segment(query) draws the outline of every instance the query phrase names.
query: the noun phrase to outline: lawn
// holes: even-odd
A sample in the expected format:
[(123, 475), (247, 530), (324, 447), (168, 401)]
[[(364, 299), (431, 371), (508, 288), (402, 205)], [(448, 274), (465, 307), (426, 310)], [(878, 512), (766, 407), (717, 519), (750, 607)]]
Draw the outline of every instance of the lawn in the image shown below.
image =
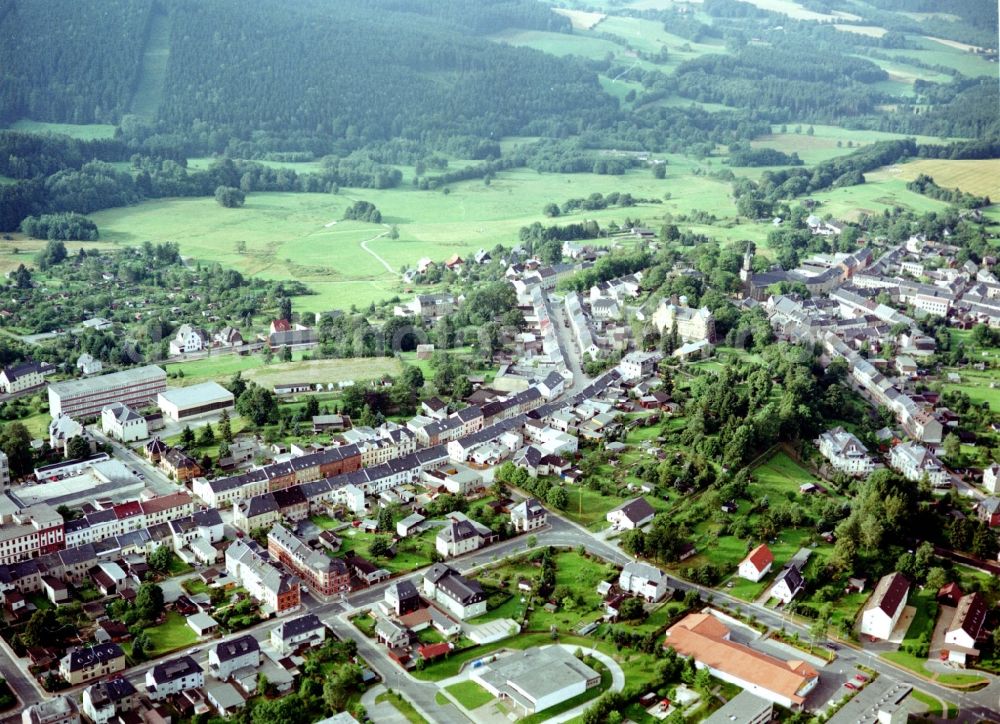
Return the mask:
[(369, 550), (371, 544), (377, 537), (394, 536), (389, 533), (367, 533), (354, 528), (349, 528), (341, 533), (343, 543), (338, 555), (342, 555), (352, 551), (393, 573), (412, 571), (431, 564), (431, 554), (434, 549), (437, 529), (429, 529), (417, 536), (404, 539), (397, 543), (397, 554), (394, 558), (372, 557)]
[[(609, 524), (606, 519), (607, 513), (625, 502), (639, 496), (638, 492), (620, 496), (616, 495), (609, 496), (589, 488), (585, 484), (581, 485), (566, 484), (566, 488), (569, 494), (569, 506), (567, 510), (563, 511), (563, 515), (591, 530), (598, 531), (605, 529)], [(657, 512), (668, 510), (670, 506), (668, 502), (651, 495), (643, 495), (646, 499)]]
[(211, 380), (225, 384), (237, 373), (242, 373), (243, 377), (268, 387), (281, 382), (333, 383), (351, 380), (369, 379), (383, 375), (398, 375), (402, 369), (398, 360), (388, 357), (302, 360), (303, 352), (295, 352), (292, 362), (273, 362), (267, 365), (260, 354), (245, 355), (226, 354), (195, 360), (162, 365), (169, 372), (183, 371), (183, 376), (172, 380), (172, 384), (182, 386), (195, 384)]
[(376, 697), (376, 702), (381, 703), (387, 701), (408, 721), (412, 724), (428, 724), (427, 720), (419, 714), (412, 704), (396, 692), (390, 690)]
[(493, 695), (476, 682), (470, 680), (453, 684), (444, 688), (463, 706), (469, 710), (478, 708), (494, 700)]
[(181, 560), (177, 555), (172, 553), (170, 557), (169, 565), (167, 570), (167, 574), (172, 577), (190, 573), (194, 570), (193, 567)]
[(161, 624), (145, 630), (153, 645), (153, 652), (150, 657), (159, 656), (197, 643), (197, 637), (193, 630), (188, 626), (186, 618), (175, 612), (171, 611), (166, 614), (166, 620)]
[(341, 526), (342, 522), (324, 514), (317, 514), (310, 517), (311, 522), (323, 530), (331, 530)]

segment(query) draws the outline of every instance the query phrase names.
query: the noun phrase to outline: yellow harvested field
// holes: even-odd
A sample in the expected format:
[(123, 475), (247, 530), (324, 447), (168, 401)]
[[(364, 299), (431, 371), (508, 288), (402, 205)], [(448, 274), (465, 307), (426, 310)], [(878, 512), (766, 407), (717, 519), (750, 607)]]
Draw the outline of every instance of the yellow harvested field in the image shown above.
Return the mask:
[(287, 383), (298, 382), (315, 384), (320, 383), (326, 384), (347, 381), (357, 381), (371, 379), (384, 375), (399, 375), (403, 368), (396, 358), (375, 357), (364, 358), (308, 360), (273, 364), (248, 370), (242, 374), (247, 379), (252, 380), (266, 387), (270, 387), (277, 383)]
[(932, 177), (937, 185), (946, 188), (958, 188), (966, 192), (981, 196), (988, 196), (992, 199), (1000, 199), (1000, 159), (968, 160), (925, 159), (889, 167), (877, 173), (884, 171), (887, 175), (909, 181), (921, 174), (925, 174)]
[(592, 12), (562, 8), (552, 8), (553, 12), (564, 16), (570, 19), (572, 28), (582, 30), (589, 30), (595, 26), (606, 17), (606, 13)]
[(884, 28), (877, 26), (853, 25), (843, 24), (834, 24), (834, 28), (840, 31), (849, 32), (879, 38), (889, 32)]

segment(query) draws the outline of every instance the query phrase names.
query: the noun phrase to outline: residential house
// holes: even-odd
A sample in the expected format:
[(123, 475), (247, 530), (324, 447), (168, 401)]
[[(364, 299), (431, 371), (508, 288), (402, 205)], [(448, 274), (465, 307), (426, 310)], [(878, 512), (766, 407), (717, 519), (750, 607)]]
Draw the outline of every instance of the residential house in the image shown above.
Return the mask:
[(104, 434), (124, 443), (134, 442), (148, 437), (148, 429), (145, 417), (122, 403), (115, 402), (109, 405), (102, 410), (101, 418), (102, 422), (102, 430)]
[(662, 359), (662, 354), (655, 352), (646, 352), (636, 351), (625, 354), (618, 366), (623, 381), (627, 382), (638, 381), (650, 377), (656, 373), (658, 364)]
[(872, 639), (888, 640), (906, 605), (910, 585), (908, 580), (901, 573), (895, 572), (882, 577), (865, 606), (862, 614), (860, 632)]
[(114, 643), (106, 643), (82, 648), (71, 649), (60, 661), (59, 671), (64, 680), (72, 686), (96, 679), (109, 676), (125, 670), (125, 655), (121, 647)]
[(223, 681), (227, 679), (237, 670), (246, 667), (258, 668), (260, 664), (260, 646), (256, 638), (251, 633), (237, 638), (217, 644), (208, 652), (209, 672), (216, 678)]
[(204, 684), (204, 672), (195, 659), (190, 656), (182, 656), (153, 666), (145, 674), (145, 684), (148, 697), (154, 701), (159, 701), (171, 695), (194, 689), (200, 689)]
[(983, 485), (989, 493), (994, 494), (1000, 492), (1000, 464), (994, 463), (983, 470)]
[(413, 582), (405, 579), (387, 587), (384, 594), (384, 600), (387, 606), (398, 616), (402, 616), (417, 610), (421, 607), (421, 601), (419, 593)]
[(0, 392), (7, 394), (13, 394), (39, 387), (44, 384), (44, 376), (49, 373), (49, 369), (55, 369), (51, 366), (32, 361), (22, 363), (6, 367), (0, 370)]
[(633, 530), (641, 527), (652, 521), (655, 511), (646, 499), (640, 496), (624, 503), (607, 513), (606, 518), (616, 530)]
[(424, 574), (423, 583), (424, 595), (440, 605), (447, 611), (461, 619), (468, 619), (484, 614), (487, 609), (487, 601), (485, 593), (477, 581), (464, 577), (454, 569), (442, 563), (436, 563)]
[(547, 521), (547, 511), (536, 498), (527, 498), (512, 508), (510, 512), (511, 522), (516, 532), (521, 533), (532, 531), (544, 526)]
[(948, 654), (948, 660), (962, 666), (966, 665), (969, 657), (978, 657), (980, 653), (979, 643), (983, 633), (983, 628), (988, 611), (986, 600), (979, 591), (963, 596), (959, 601), (952, 619), (945, 634), (943, 648)]
[(855, 476), (865, 476), (872, 472), (875, 467), (874, 460), (869, 456), (866, 448), (857, 437), (838, 426), (820, 435), (818, 441), (819, 451), (831, 464), (834, 469)]
[(435, 548), (442, 557), (455, 557), (481, 548), (494, 538), (495, 534), (487, 527), (456, 511), (448, 514), (448, 522), (437, 535), (435, 541)]
[(763, 579), (771, 569), (774, 561), (774, 556), (766, 544), (760, 544), (751, 551), (738, 566), (738, 577), (754, 582), (758, 582)]
[(980, 521), (985, 523), (990, 527), (995, 527), (1000, 526), (1000, 497), (995, 497), (991, 496), (979, 501), (976, 506), (976, 513), (977, 517)]
[(101, 360), (95, 358), (91, 355), (87, 353), (83, 353), (77, 358), (76, 365), (77, 369), (84, 375), (93, 375), (102, 372), (103, 368), (103, 364)]
[(661, 600), (669, 591), (667, 574), (652, 565), (637, 561), (626, 563), (620, 574), (618, 584), (622, 591), (632, 593), (645, 599), (649, 602), (655, 602)]
[(82, 695), (83, 711), (91, 722), (95, 724), (108, 724), (136, 708), (139, 702), (139, 695), (134, 685), (127, 679), (122, 676), (95, 683), (85, 688)]
[(907, 479), (916, 482), (921, 481), (925, 475), (934, 487), (944, 487), (950, 485), (950, 474), (927, 448), (915, 442), (907, 442), (895, 446), (890, 453), (890, 465), (899, 472)]
[(184, 483), (203, 474), (200, 466), (194, 459), (187, 455), (183, 449), (178, 447), (172, 447), (160, 458), (159, 467), (170, 476), (173, 480)]
[(266, 612), (272, 612), (281, 615), (298, 609), (300, 605), (300, 585), (298, 579), (283, 572), (271, 561), (267, 553), (251, 540), (240, 538), (230, 544), (225, 553), (226, 569), (262, 606)]
[(313, 592), (326, 596), (347, 592), (350, 588), (350, 573), (344, 560), (328, 556), (324, 553), (313, 548), (292, 533), (281, 524), (276, 524), (267, 535), (269, 555), (274, 559), (285, 565), (304, 581)]
[(326, 637), (326, 627), (315, 614), (307, 614), (299, 617), (285, 620), (278, 624), (271, 632), (270, 639), (272, 647), (282, 656), (288, 655), (303, 646), (310, 647), (322, 644)]
[(399, 649), (409, 644), (410, 638), (409, 630), (404, 626), (384, 617), (379, 616), (376, 621), (375, 630), (376, 639), (391, 649)]
[(770, 592), (770, 596), (779, 600), (784, 604), (788, 604), (798, 593), (804, 586), (804, 580), (798, 568), (794, 566), (786, 566), (778, 575), (771, 587)]
[(240, 331), (232, 326), (226, 326), (213, 334), (212, 341), (216, 346), (226, 348), (238, 348), (244, 345), (245, 341)]
[(209, 343), (209, 335), (202, 329), (185, 323), (178, 328), (176, 334), (169, 344), (169, 350), (171, 355), (178, 355), (203, 351)]

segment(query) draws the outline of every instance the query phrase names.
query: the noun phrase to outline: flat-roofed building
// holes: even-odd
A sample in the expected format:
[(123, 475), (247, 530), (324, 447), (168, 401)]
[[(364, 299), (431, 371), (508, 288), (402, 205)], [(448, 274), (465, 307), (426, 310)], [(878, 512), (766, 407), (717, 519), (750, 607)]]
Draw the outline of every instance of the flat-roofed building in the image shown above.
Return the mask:
[(63, 414), (80, 419), (97, 416), (109, 404), (119, 402), (133, 408), (142, 408), (155, 399), (158, 394), (166, 390), (166, 372), (154, 364), (99, 376), (72, 380), (50, 384), (48, 388), (50, 414), (54, 419)]
[(744, 690), (730, 700), (722, 707), (705, 720), (703, 724), (765, 724), (771, 721), (773, 714), (773, 702)]
[(553, 645), (542, 648), (534, 648), (516, 652), (472, 669), (470, 678), (498, 698), (510, 701), (526, 715), (534, 714), (558, 705), (598, 685), (601, 679), (600, 674), (560, 645)]
[(167, 390), (159, 393), (157, 397), (157, 405), (166, 417), (176, 421), (224, 410), (233, 410), (235, 403), (234, 396), (230, 391), (213, 381)]

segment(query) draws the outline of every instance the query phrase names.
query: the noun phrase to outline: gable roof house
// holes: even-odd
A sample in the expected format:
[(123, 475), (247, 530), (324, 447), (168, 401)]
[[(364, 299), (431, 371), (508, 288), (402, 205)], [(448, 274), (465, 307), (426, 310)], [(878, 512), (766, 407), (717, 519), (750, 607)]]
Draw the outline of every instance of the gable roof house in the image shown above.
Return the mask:
[(640, 528), (653, 520), (656, 511), (645, 498), (640, 496), (621, 505), (606, 514), (606, 518), (616, 529), (629, 530)]
[(905, 607), (910, 586), (908, 580), (901, 573), (895, 572), (883, 577), (877, 585), (863, 610), (860, 629), (861, 634), (868, 636), (872, 639), (888, 640)]
[(424, 595), (439, 604), (449, 612), (461, 619), (473, 618), (486, 612), (487, 600), (484, 591), (477, 581), (464, 577), (454, 569), (442, 563), (435, 563), (425, 574), (423, 580)]
[(948, 660), (962, 666), (966, 665), (968, 657), (979, 657), (980, 651), (977, 647), (983, 633), (983, 628), (988, 610), (985, 598), (978, 591), (964, 596), (959, 601), (953, 618), (945, 634), (943, 649), (948, 652)]
[(749, 553), (739, 565), (738, 570), (739, 577), (755, 582), (758, 582), (770, 571), (774, 561), (774, 556), (766, 544), (760, 544)]
[(659, 569), (649, 564), (637, 561), (626, 563), (619, 576), (619, 587), (623, 590), (644, 598), (650, 602), (660, 601), (666, 594), (669, 589), (667, 575)]

